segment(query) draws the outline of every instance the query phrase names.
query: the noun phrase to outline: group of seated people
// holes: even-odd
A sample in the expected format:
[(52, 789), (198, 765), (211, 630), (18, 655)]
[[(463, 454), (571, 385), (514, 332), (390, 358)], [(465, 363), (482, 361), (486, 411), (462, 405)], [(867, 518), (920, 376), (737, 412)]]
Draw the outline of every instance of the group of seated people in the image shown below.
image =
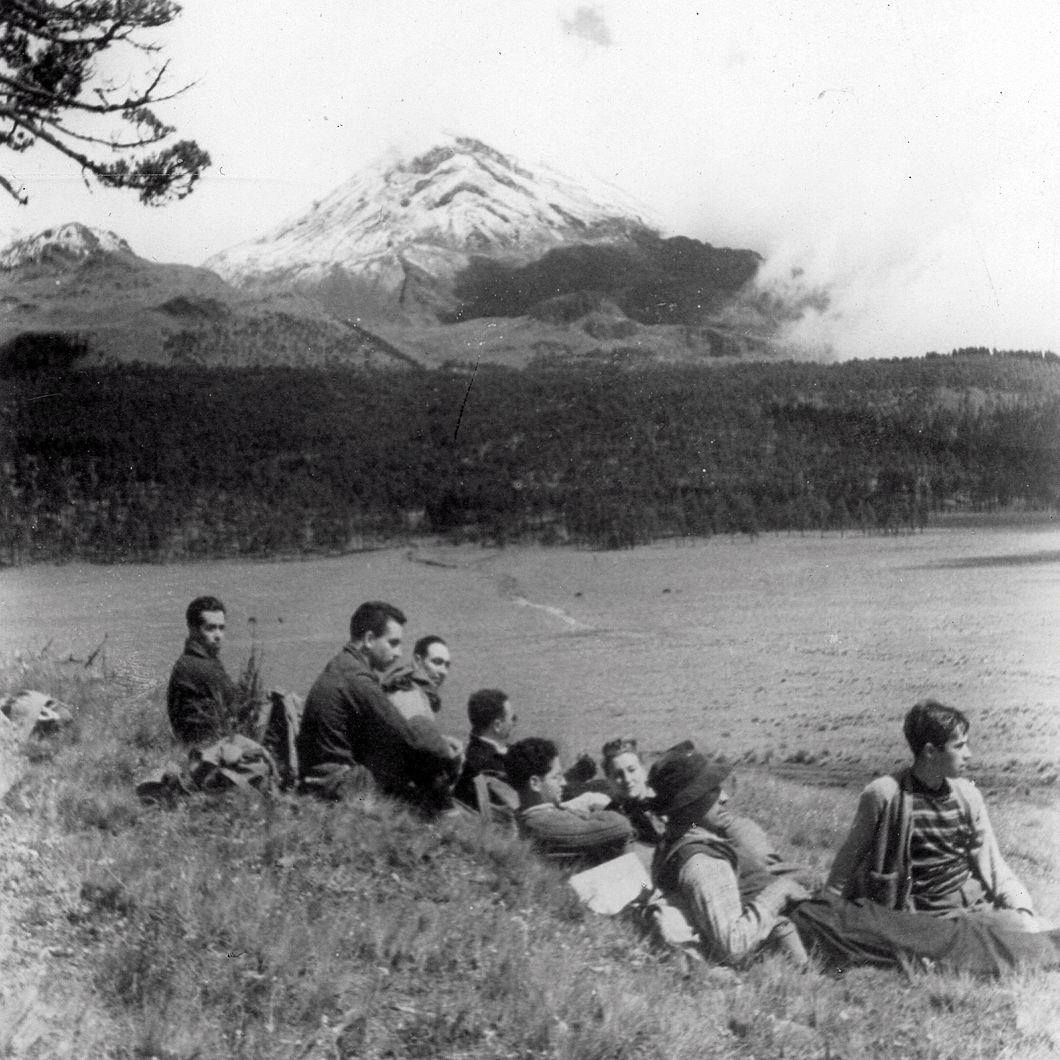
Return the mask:
[[(490, 688), (474, 692), (466, 707), (472, 731), (466, 745), (442, 733), (436, 720), (451, 659), (445, 640), (433, 635), (416, 642), (411, 666), (400, 665), (405, 615), (391, 604), (373, 600), (358, 607), (350, 621), (350, 640), (327, 665), (307, 695), (296, 739), (300, 790), (335, 799), (361, 796), (369, 787), (415, 804), (431, 814), (458, 814), (462, 807), (514, 823), (547, 856), (581, 868), (636, 850), (651, 867), (651, 880), (703, 956), (732, 965), (771, 945), (804, 964), (809, 943), (845, 953), (852, 962), (900, 963), (903, 951), (955, 961), (962, 967), (992, 967), (999, 951), (1052, 967), (1060, 962), (1060, 936), (1037, 918), (1030, 896), (1002, 857), (982, 797), (972, 782), (962, 776), (968, 757), (969, 720), (961, 711), (930, 699), (916, 703), (905, 719), (904, 734), (914, 759), (906, 769), (873, 781), (862, 793), (851, 829), (833, 861), (826, 883), (812, 894), (810, 873), (783, 859), (758, 824), (731, 812), (727, 787), (732, 767), (684, 742), (661, 754), (648, 769), (634, 739), (613, 740), (602, 747), (602, 780), (590, 760), (564, 773), (555, 742), (535, 736), (511, 742), (517, 719), (506, 693)], [(171, 677), (166, 704), (175, 734), (188, 745), (215, 737), (218, 717), (236, 694), (218, 657), (225, 630), (224, 605), (214, 597), (202, 597), (187, 608), (188, 641)], [(1043, 945), (1020, 942), (1042, 931)]]

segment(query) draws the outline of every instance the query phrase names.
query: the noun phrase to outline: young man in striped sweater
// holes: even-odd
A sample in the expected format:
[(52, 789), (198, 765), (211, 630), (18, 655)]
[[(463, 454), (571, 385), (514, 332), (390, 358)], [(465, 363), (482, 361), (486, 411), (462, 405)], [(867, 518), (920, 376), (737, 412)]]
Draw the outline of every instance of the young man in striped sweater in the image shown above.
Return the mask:
[(939, 917), (978, 916), (1010, 930), (1040, 931), (1029, 894), (1002, 858), (982, 797), (972, 781), (962, 776), (970, 755), (968, 742), (969, 720), (961, 711), (928, 698), (916, 704), (905, 717), (904, 734), (915, 759), (911, 766), (893, 775), (877, 778), (863, 790), (851, 830), (835, 858), (826, 886), (832, 893), (847, 899), (865, 898), (891, 909), (920, 912)]

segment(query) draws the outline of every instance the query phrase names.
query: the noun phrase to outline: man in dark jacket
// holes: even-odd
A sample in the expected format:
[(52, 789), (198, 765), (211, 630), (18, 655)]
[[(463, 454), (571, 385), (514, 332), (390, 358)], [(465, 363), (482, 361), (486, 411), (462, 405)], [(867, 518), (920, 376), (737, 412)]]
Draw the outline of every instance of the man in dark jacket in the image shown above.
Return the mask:
[(470, 805), (475, 806), (474, 778), (482, 774), (506, 780), (505, 760), (508, 744), (517, 720), (506, 693), (497, 689), (480, 689), (470, 696), (467, 708), (471, 731), (465, 753), (464, 768), (454, 793), (457, 798)]
[(188, 634), (183, 653), (173, 668), (167, 691), (167, 711), (172, 728), (178, 739), (189, 745), (207, 743), (225, 736), (234, 718), (237, 690), (218, 658), (226, 627), (226, 618), (224, 604), (214, 596), (202, 596), (193, 600), (186, 610)]
[(296, 746), (304, 786), (335, 797), (363, 771), (367, 771), (384, 793), (408, 798), (435, 810), (448, 805), (448, 793), (460, 771), (462, 756), (458, 742), (442, 735), (431, 716), (404, 717), (387, 697), (379, 677), (400, 658), (405, 615), (391, 604), (375, 601), (360, 605), (351, 618), (349, 643), (328, 664), (309, 691)]

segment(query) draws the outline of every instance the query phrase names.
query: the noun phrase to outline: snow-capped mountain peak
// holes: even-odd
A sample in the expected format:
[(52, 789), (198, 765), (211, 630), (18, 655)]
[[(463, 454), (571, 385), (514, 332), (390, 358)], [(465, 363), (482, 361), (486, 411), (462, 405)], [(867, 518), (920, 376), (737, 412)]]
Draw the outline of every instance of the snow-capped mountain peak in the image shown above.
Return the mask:
[(335, 273), (336, 269), (380, 292), (401, 290), (410, 269), (418, 277), (451, 278), (474, 254), (526, 261), (562, 244), (617, 241), (658, 225), (645, 209), (611, 185), (578, 183), (545, 166), (529, 166), (472, 138), (453, 137), (414, 158), (382, 161), (350, 179), (300, 217), (286, 222), (270, 233), (212, 257), (204, 264), (235, 283), (253, 286), (274, 283), (305, 285)]
[(23, 266), (55, 261), (74, 262), (102, 253), (133, 253), (128, 243), (113, 232), (89, 227), (72, 221), (57, 228), (51, 228), (11, 243), (0, 251), (0, 269), (9, 270)]

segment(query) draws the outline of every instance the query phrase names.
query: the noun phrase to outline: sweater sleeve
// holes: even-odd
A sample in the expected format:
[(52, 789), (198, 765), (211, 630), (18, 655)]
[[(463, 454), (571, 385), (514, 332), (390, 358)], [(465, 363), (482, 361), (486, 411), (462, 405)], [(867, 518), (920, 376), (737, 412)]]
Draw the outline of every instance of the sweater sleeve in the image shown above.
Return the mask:
[(454, 760), (454, 752), (437, 726), (432, 716), (417, 716), (407, 719), (391, 701), (378, 685), (364, 679), (356, 679), (355, 684), (355, 695), (360, 699), (364, 709), (373, 715), (377, 724), (394, 733), (409, 751), (446, 766)]
[(871, 784), (862, 791), (852, 825), (832, 864), (826, 883), (826, 889), (840, 897), (852, 897), (856, 879), (863, 871), (865, 858), (869, 855), (879, 823), (881, 803), (876, 791)]
[(520, 819), (524, 832), (548, 852), (556, 855), (593, 854), (604, 852), (620, 852), (633, 839), (633, 830), (628, 820), (619, 813), (605, 810), (587, 811), (572, 810), (550, 804), (542, 804), (520, 813)]
[(682, 900), (692, 925), (699, 934), (708, 957), (725, 962), (733, 962), (751, 954), (769, 935), (777, 923), (777, 916), (767, 901), (754, 900), (744, 908), (741, 901), (736, 877), (728, 862), (705, 854), (695, 854), (682, 865), (678, 878), (678, 884)]
[(991, 892), (995, 904), (1000, 908), (1034, 912), (1033, 903), (1029, 893), (1005, 861), (1000, 851), (989, 817), (985, 803), (977, 788), (972, 785), (967, 793), (972, 810), (975, 829), (982, 843), (976, 854), (977, 861), (983, 881)]

